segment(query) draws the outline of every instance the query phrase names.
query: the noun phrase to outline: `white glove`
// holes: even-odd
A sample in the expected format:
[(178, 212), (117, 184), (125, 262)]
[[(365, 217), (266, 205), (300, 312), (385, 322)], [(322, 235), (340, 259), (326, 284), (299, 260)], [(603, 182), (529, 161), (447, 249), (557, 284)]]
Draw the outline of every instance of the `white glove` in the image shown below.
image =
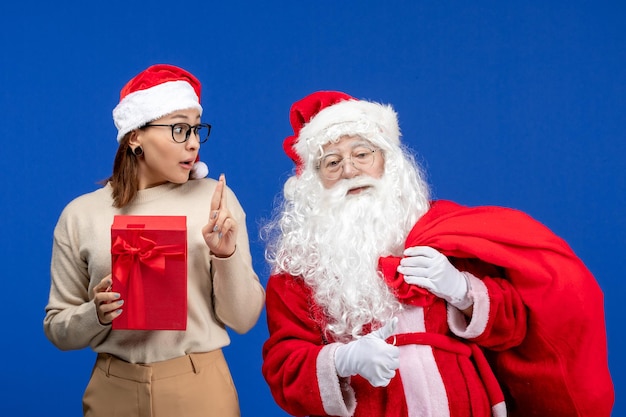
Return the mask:
[(435, 249), (427, 246), (415, 246), (405, 249), (404, 254), (406, 257), (401, 260), (400, 265), (397, 269), (398, 272), (404, 275), (405, 282), (425, 288), (435, 295), (444, 299), (455, 307), (461, 310), (467, 309), (473, 304), (473, 300), (469, 297), (468, 284), (465, 275), (456, 269), (449, 261), (447, 257)]
[(372, 386), (377, 387), (387, 386), (392, 378), (395, 376), (396, 370), (399, 366), (399, 347), (388, 344), (385, 340), (394, 333), (398, 318), (394, 318), (383, 327), (361, 338), (338, 347), (335, 352), (335, 365), (339, 376), (346, 377), (357, 374), (368, 380)]

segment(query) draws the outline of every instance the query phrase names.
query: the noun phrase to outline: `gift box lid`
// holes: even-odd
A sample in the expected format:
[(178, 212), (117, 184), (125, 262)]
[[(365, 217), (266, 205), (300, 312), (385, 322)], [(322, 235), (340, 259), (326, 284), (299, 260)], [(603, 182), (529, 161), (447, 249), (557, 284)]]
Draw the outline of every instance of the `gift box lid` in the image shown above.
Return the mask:
[(115, 215), (113, 220), (112, 229), (144, 229), (146, 228), (162, 230), (180, 230), (186, 228), (186, 216), (168, 216), (146, 215)]

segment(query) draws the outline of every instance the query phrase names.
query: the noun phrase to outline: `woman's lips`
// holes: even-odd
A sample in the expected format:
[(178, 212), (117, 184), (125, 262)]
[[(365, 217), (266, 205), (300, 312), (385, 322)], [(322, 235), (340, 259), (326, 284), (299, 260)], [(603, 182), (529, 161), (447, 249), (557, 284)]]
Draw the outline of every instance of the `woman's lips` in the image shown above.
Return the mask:
[(193, 166), (193, 161), (184, 161), (179, 164), (179, 165), (183, 167), (184, 169), (191, 170)]

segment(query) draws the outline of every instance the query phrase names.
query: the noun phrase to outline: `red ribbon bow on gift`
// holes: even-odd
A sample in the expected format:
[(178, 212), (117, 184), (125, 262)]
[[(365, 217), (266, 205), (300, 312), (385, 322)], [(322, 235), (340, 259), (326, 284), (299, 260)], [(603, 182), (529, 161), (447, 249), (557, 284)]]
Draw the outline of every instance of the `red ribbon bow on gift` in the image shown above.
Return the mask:
[(184, 248), (179, 245), (158, 245), (153, 241), (145, 237), (139, 232), (132, 234), (134, 244), (129, 242), (120, 236), (117, 236), (111, 248), (111, 255), (117, 258), (113, 265), (113, 276), (123, 285), (127, 288), (127, 298), (134, 301), (126, 306), (129, 315), (138, 326), (146, 326), (146, 311), (142, 272), (142, 265), (153, 270), (158, 276), (163, 276), (165, 272), (165, 256), (184, 255)]

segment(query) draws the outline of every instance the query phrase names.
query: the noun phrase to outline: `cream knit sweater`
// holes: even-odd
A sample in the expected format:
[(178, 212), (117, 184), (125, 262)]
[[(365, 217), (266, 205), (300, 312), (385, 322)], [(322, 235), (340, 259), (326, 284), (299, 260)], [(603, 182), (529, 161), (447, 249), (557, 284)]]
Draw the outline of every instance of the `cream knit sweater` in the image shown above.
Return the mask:
[[(135, 200), (123, 209), (114, 209), (109, 185), (75, 199), (65, 207), (55, 228), (51, 264), (51, 288), (44, 321), (44, 332), (52, 343), (62, 350), (80, 349), (90, 346), (95, 352), (106, 352), (132, 363), (150, 363), (182, 356), (189, 353), (206, 352), (228, 345), (230, 341), (224, 326), (229, 327), (238, 333), (245, 333), (255, 325), (264, 306), (265, 294), (252, 265), (244, 212), (235, 195), (230, 189), (226, 188), (228, 208), (239, 224), (237, 248), (229, 258), (218, 258), (211, 255), (202, 237), (201, 230), (208, 220), (211, 200), (217, 181), (211, 179), (189, 180), (181, 185), (169, 183), (140, 191)], [(188, 263), (188, 314), (186, 331), (158, 331), (112, 330), (110, 325), (99, 324), (91, 289), (111, 272), (110, 231), (115, 214), (138, 215), (179, 215), (187, 217)]]

